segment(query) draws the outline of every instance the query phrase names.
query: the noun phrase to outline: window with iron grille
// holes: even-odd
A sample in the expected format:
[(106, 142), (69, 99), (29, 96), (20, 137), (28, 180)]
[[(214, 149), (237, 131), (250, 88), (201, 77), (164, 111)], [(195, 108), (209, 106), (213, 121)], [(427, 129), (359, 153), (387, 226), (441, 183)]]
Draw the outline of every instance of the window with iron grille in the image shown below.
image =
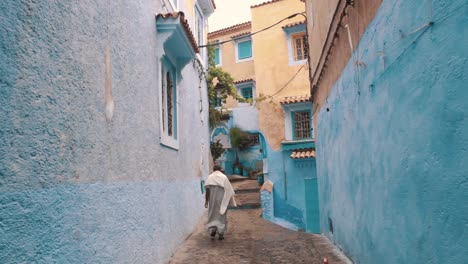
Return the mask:
[(311, 138), (311, 120), (310, 111), (295, 111), (297, 112), (292, 112), (293, 124), (293, 138), (296, 139), (307, 139)]
[(167, 109), (167, 113), (168, 131), (168, 135), (171, 136), (173, 135), (173, 83), (171, 74), (168, 70), (167, 74), (166, 81), (167, 79), (166, 92), (167, 104), (166, 102)]
[(173, 148), (177, 148), (178, 144), (177, 137), (177, 97), (176, 74), (175, 69), (172, 65), (168, 60), (163, 58), (161, 61), (161, 72), (160, 101), (160, 107), (161, 115), (160, 113), (161, 135), (161, 143), (165, 145), (169, 146)]
[(252, 133), (248, 135), (249, 146), (252, 146), (259, 145), (259, 134), (257, 133)]
[(308, 52), (308, 48), (307, 37), (305, 33), (298, 33), (300, 34), (296, 34), (292, 35), (292, 45), (294, 57), (295, 62), (296, 61), (305, 60), (307, 57)]

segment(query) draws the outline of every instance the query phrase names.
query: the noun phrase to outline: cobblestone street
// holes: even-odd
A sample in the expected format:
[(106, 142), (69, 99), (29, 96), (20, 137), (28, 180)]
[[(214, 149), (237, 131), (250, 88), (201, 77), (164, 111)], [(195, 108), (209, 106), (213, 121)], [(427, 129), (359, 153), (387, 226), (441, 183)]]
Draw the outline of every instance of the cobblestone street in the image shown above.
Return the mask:
[(224, 240), (210, 239), (208, 232), (205, 227), (206, 217), (201, 220), (193, 234), (185, 241), (172, 258), (170, 264), (197, 263), (294, 263), (323, 264), (322, 257), (327, 257), (329, 263), (351, 263), (330, 245), (328, 240), (322, 236), (293, 231), (287, 229), (264, 220), (260, 217), (261, 209), (249, 209), (245, 210), (232, 210), (228, 211), (229, 226)]

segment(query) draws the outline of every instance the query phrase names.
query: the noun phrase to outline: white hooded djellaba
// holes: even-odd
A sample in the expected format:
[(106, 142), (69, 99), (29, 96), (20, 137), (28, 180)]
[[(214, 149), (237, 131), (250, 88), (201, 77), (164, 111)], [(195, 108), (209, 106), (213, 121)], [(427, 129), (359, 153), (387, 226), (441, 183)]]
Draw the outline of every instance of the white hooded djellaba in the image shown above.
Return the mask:
[(235, 194), (232, 186), (229, 180), (226, 175), (219, 171), (215, 171), (209, 175), (206, 181), (205, 185), (207, 189), (209, 189), (210, 194), (209, 195), (208, 220), (207, 226), (209, 230), (217, 230), (218, 234), (223, 234), (227, 229), (227, 209), (230, 202), (233, 206), (237, 206), (234, 196)]

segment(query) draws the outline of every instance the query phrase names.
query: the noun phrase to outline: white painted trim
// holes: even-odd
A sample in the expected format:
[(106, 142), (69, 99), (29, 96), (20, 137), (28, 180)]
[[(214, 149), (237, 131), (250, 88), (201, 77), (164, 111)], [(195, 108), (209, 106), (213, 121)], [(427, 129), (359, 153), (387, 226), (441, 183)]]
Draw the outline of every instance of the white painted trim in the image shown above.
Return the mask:
[[(239, 63), (253, 60), (254, 56), (253, 43), (253, 41), (251, 37), (243, 37), (245, 38), (240, 38), (235, 40), (235, 55), (236, 63)], [(238, 44), (244, 42), (251, 40), (251, 50), (252, 54), (250, 58), (242, 59), (238, 59)]]
[[(255, 99), (256, 97), (256, 91), (255, 82), (249, 81), (250, 82), (245, 82), (237, 84), (236, 87), (238, 95), (242, 96), (241, 90), (243, 89), (241, 88), (252, 87), (252, 99)], [(238, 107), (244, 107), (251, 106), (251, 104), (249, 103), (245, 103), (239, 102), (238, 105)]]
[[(166, 103), (162, 100), (164, 91), (166, 91), (162, 85), (162, 80), (164, 77), (163, 73), (164, 65), (164, 61), (163, 63), (164, 58), (159, 59), (159, 66), (160, 66), (158, 75), (159, 75), (158, 93), (159, 97), (159, 112), (160, 120), (159, 118), (160, 134), (160, 144), (176, 150), (180, 149), (179, 148), (179, 130), (180, 132), (179, 123), (179, 89), (177, 79), (178, 81), (177, 74), (177, 70), (173, 65), (174, 69), (173, 75), (175, 94), (176, 100), (174, 105), (175, 109), (175, 113), (174, 116), (176, 124), (175, 128), (173, 132), (178, 138), (171, 137), (167, 135), (163, 128), (163, 120), (167, 127), (168, 121), (166, 117), (167, 116), (163, 116), (163, 107), (167, 110)], [(164, 98), (167, 98), (167, 94), (165, 94)]]
[[(200, 15), (201, 17), (202, 22), (201, 29), (201, 43), (196, 43), (200, 46), (205, 45), (207, 41), (207, 33), (206, 35), (207, 30), (206, 25), (207, 27), (207, 21), (204, 13), (203, 10), (197, 1), (194, 5), (194, 16), (193, 20), (194, 24), (194, 31), (196, 31), (197, 27), (197, 16)], [(201, 60), (204, 66), (208, 65), (207, 64), (207, 48), (199, 48), (200, 52), (199, 52)], [(198, 32), (193, 32), (195, 33), (196, 40), (198, 36)]]
[(176, 6), (174, 6), (173, 0), (168, 0), (171, 7), (172, 7), (173, 11), (174, 12), (178, 11), (180, 6), (180, 4), (179, 0), (176, 0)]
[(294, 54), (292, 44), (292, 35), (294, 35), (300, 33), (306, 33), (301, 31), (302, 32), (299, 32), (287, 33), (287, 37), (286, 37), (288, 48), (288, 58), (289, 66), (303, 65), (304, 64), (307, 62), (307, 59), (299, 60), (295, 60), (294, 58)]

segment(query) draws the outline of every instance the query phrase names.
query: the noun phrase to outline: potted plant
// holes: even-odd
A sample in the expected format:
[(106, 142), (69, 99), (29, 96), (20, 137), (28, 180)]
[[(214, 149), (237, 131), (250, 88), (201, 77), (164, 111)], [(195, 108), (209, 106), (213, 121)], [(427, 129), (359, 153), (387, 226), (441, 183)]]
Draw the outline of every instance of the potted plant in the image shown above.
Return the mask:
[(242, 168), (239, 159), (239, 151), (243, 150), (247, 145), (249, 140), (248, 133), (247, 133), (238, 127), (232, 127), (229, 132), (230, 136), (231, 146), (234, 151), (235, 157), (235, 161), (233, 166), (233, 170), (235, 174), (240, 175), (242, 175)]

